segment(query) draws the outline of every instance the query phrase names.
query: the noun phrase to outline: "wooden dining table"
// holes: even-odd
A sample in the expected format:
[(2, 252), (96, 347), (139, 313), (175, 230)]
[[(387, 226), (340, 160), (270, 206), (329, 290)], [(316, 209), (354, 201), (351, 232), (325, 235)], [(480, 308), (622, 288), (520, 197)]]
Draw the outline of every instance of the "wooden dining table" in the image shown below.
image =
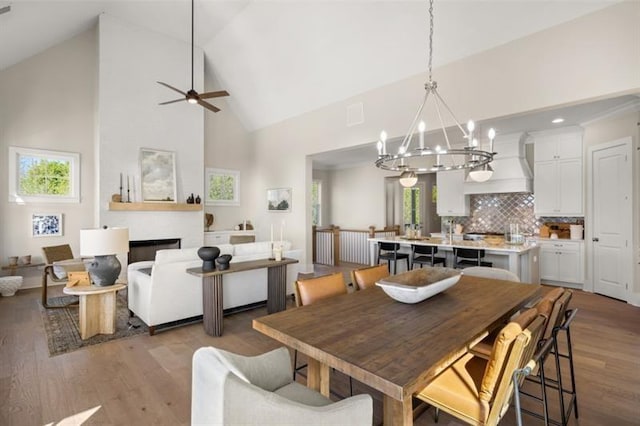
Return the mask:
[(416, 304), (401, 303), (389, 298), (379, 286), (318, 301), (311, 305), (291, 309), (252, 320), (253, 328), (308, 356), (307, 386), (329, 396), (331, 367), (383, 393), (383, 413), (385, 425), (413, 425), (412, 396), (421, 390), (441, 371), (465, 353), (468, 348), (486, 336), (488, 332), (508, 320), (510, 316), (540, 295), (542, 288), (538, 285), (467, 276), (462, 276), (457, 284), (443, 292)]

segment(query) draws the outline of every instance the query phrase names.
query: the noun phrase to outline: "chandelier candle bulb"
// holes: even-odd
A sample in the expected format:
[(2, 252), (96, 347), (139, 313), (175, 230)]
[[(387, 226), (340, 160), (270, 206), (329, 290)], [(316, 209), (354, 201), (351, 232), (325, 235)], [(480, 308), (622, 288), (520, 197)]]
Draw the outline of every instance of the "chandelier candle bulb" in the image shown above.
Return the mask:
[[(449, 106), (438, 92), (438, 84), (432, 78), (433, 36), (433, 0), (429, 0), (429, 23), (428, 80), (424, 85), (424, 97), (416, 112), (407, 132), (401, 142), (401, 147), (396, 154), (387, 154), (386, 147), (387, 134), (383, 131), (380, 138), (383, 146), (378, 148), (378, 156), (375, 162), (377, 168), (401, 173), (400, 180), (408, 185), (413, 181), (413, 177), (418, 173), (465, 169), (477, 169), (490, 170), (489, 164), (494, 160), (494, 153), (482, 150), (474, 142), (475, 123), (469, 119), (467, 124), (468, 132), (460, 123)], [(424, 144), (426, 126), (423, 120), (426, 114), (423, 110), (430, 100), (434, 109), (446, 143), (444, 149), (432, 149)], [(459, 145), (452, 146), (444, 121), (443, 112), (448, 115), (462, 135)], [(410, 146), (417, 130), (418, 138), (417, 147)], [(436, 165), (432, 164), (435, 156)], [(410, 171), (413, 175), (409, 179)]]
[(387, 154), (386, 145), (387, 133), (384, 131), (382, 131), (380, 135), (380, 139), (382, 143), (382, 153), (385, 157)]

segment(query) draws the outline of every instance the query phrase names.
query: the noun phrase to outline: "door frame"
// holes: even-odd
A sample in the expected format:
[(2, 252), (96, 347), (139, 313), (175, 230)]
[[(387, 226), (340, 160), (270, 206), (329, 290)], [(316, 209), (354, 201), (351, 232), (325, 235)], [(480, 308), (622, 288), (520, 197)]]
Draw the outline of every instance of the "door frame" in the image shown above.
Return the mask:
[(626, 264), (628, 268), (626, 272), (629, 279), (630, 286), (625, 290), (625, 300), (628, 304), (632, 302), (631, 298), (634, 290), (634, 249), (635, 251), (634, 237), (635, 231), (633, 225), (634, 195), (633, 172), (633, 166), (634, 162), (633, 153), (633, 140), (631, 136), (627, 136), (622, 138), (588, 147), (587, 152), (586, 213), (585, 245), (586, 253), (586, 264), (591, 266), (585, 271), (587, 274), (583, 290), (593, 293), (595, 289), (594, 274), (595, 262), (593, 261), (594, 253), (593, 231), (594, 227), (593, 182), (593, 158), (594, 152), (619, 146), (624, 146), (627, 157), (630, 167), (630, 175), (631, 187), (629, 193), (629, 202), (628, 227), (630, 231), (629, 239), (630, 243), (627, 248), (627, 257), (629, 261)]

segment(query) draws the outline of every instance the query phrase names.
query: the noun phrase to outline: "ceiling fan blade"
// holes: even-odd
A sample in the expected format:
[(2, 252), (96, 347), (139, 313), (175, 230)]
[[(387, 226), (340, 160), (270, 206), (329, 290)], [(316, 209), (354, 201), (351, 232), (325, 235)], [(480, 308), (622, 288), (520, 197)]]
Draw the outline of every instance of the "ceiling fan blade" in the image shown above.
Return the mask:
[(197, 102), (198, 102), (198, 104), (214, 112), (214, 113), (220, 111), (220, 109), (204, 101), (199, 99)]
[(201, 94), (198, 96), (202, 99), (213, 98), (218, 97), (229, 96), (228, 92), (224, 90), (221, 91), (209, 92)]
[(159, 105), (165, 105), (177, 102), (183, 101), (187, 100), (183, 98), (179, 99), (178, 99), (170, 101), (163, 102), (158, 104)]
[(157, 81), (157, 83), (162, 85), (179, 93), (186, 97), (186, 93), (181, 91), (178, 89), (167, 84), (163, 82)]

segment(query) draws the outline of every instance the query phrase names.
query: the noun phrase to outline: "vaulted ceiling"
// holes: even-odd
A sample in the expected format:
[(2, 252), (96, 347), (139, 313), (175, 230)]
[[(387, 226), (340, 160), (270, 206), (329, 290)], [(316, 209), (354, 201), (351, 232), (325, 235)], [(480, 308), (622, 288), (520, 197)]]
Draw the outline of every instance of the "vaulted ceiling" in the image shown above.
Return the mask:
[[(255, 130), (363, 92), (426, 71), (428, 30), (428, 1), (381, 1), (355, 0), (333, 1), (218, 1), (196, 0), (196, 44), (204, 49), (207, 67), (221, 87), (208, 87), (209, 90), (224, 88), (230, 92), (229, 105), (248, 130)], [(0, 8), (10, 4), (11, 11), (0, 15), (0, 71), (92, 27), (100, 13), (106, 13), (144, 28), (186, 41), (190, 39), (190, 7), (188, 1), (157, 0), (47, 1), (15, 0), (11, 2), (0, 0)], [(509, 1), (441, 0), (435, 3), (434, 67), (474, 54), (576, 18), (618, 2), (614, 0), (513, 0)]]

